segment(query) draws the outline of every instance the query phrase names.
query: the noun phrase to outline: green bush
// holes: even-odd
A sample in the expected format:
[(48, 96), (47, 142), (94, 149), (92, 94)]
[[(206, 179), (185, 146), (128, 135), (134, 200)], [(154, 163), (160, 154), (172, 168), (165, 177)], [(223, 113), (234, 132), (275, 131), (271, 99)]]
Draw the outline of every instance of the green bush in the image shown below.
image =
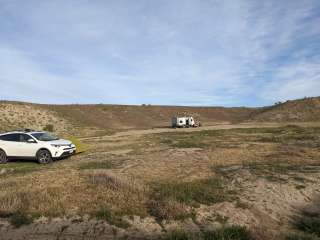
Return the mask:
[(164, 239), (167, 240), (192, 240), (201, 239), (200, 236), (197, 238), (186, 232), (182, 231), (174, 231), (170, 232), (170, 233), (166, 235)]
[(193, 217), (193, 213), (192, 209), (202, 204), (210, 205), (211, 204), (235, 199), (235, 192), (228, 190), (221, 178), (212, 178), (202, 180), (198, 180), (191, 182), (171, 182), (157, 183), (152, 186), (149, 208), (149, 213), (153, 216), (160, 220), (166, 219), (169, 220), (178, 220)]
[(10, 217), (9, 220), (12, 225), (18, 228), (24, 225), (28, 225), (32, 223), (33, 222), (33, 218), (28, 215), (21, 212), (15, 212), (17, 213), (13, 213)]
[(153, 197), (158, 200), (171, 199), (177, 201), (181, 203), (190, 204), (209, 204), (221, 202), (228, 200), (231, 196), (231, 192), (227, 190), (221, 178), (209, 178), (209, 179), (193, 181), (194, 182), (180, 182), (176, 183), (170, 182), (166, 183), (156, 184), (153, 189), (154, 196)]
[(320, 240), (320, 238), (316, 236), (311, 234), (302, 233), (296, 234), (298, 233), (294, 234), (293, 234), (286, 237), (286, 240)]
[(295, 224), (296, 228), (303, 232), (314, 235), (320, 238), (320, 215), (311, 215), (306, 214), (306, 215), (300, 218)]
[(314, 212), (302, 211), (301, 216), (297, 218), (294, 224), (295, 229), (299, 231), (298, 233), (294, 234), (290, 234), (287, 236), (287, 240), (320, 240), (320, 214), (319, 210)]
[(110, 224), (120, 228), (127, 228), (131, 225), (126, 221), (121, 218), (122, 217), (117, 216), (110, 211), (110, 210), (103, 208), (96, 212), (95, 215), (98, 220), (102, 220), (106, 221)]
[(210, 231), (202, 233), (196, 234), (186, 233), (188, 232), (182, 231), (174, 231), (170, 233), (167, 234), (164, 239), (167, 240), (249, 240), (251, 239), (250, 235), (248, 231), (245, 227), (237, 226), (229, 226), (231, 227), (227, 227), (214, 231)]
[(215, 231), (205, 232), (204, 235), (203, 240), (248, 240), (250, 239), (250, 235), (246, 228), (241, 226), (230, 226), (232, 227), (228, 227), (220, 229)]
[(48, 124), (42, 129), (45, 131), (50, 132), (54, 132), (54, 125), (50, 124)]

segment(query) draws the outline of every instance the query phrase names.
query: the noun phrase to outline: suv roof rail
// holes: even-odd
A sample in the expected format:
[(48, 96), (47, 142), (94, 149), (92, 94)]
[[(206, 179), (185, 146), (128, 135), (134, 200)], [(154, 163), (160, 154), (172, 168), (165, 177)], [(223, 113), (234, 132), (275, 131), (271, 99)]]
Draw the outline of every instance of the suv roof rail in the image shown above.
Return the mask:
[(20, 129), (15, 129), (13, 130), (9, 131), (11, 132), (24, 132), (24, 130)]
[(28, 129), (24, 129), (24, 132), (34, 132), (36, 130), (30, 129), (26, 128)]

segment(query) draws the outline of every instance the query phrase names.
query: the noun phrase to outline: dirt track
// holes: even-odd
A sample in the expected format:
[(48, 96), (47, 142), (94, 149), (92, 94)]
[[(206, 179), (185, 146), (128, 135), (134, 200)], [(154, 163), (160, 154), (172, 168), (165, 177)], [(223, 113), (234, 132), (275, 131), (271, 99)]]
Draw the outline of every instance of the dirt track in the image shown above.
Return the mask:
[(195, 132), (209, 130), (229, 129), (244, 128), (263, 128), (284, 126), (287, 124), (275, 123), (264, 123), (260, 124), (254, 123), (245, 123), (241, 124), (219, 124), (207, 126), (204, 126), (196, 128), (177, 128), (175, 129), (167, 127), (168, 128), (157, 128), (141, 130), (128, 130), (120, 131), (114, 134), (110, 135), (95, 137), (91, 137), (79, 138), (82, 140), (93, 140), (110, 139), (112, 140), (116, 138), (121, 137), (139, 136), (151, 134), (171, 132)]

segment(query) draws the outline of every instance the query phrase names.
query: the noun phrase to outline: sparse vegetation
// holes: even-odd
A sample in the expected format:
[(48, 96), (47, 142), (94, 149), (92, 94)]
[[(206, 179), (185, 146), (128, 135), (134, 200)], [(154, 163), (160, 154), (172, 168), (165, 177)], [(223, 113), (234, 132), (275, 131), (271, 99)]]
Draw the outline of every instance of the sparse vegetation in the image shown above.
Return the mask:
[(177, 201), (181, 203), (192, 205), (201, 204), (210, 204), (225, 201), (230, 199), (232, 195), (230, 190), (228, 190), (222, 179), (218, 178), (209, 178), (209, 179), (193, 181), (194, 182), (178, 182), (162, 183), (154, 185), (153, 190), (154, 194), (154, 198), (159, 200), (166, 199), (171, 199)]
[[(268, 219), (276, 219), (272, 226), (274, 231), (288, 227), (288, 223), (282, 220), (291, 217), (288, 206), (292, 203), (290, 197), (278, 197), (283, 195), (294, 196), (294, 201), (313, 197), (312, 192), (319, 182), (320, 165), (319, 160), (320, 154), (318, 150), (320, 131), (317, 127), (285, 126), (284, 127), (213, 130), (192, 129), (158, 133), (158, 129), (154, 131), (135, 131), (114, 136), (105, 136), (86, 139), (87, 146), (75, 138), (70, 138), (83, 153), (66, 160), (59, 161), (52, 165), (43, 167), (35, 163), (15, 162), (0, 166), (0, 215), (8, 220), (12, 214), (18, 213), (16, 221), (26, 223), (35, 216), (56, 217), (78, 217), (83, 219), (91, 215), (91, 220), (103, 224), (102, 219), (115, 227), (126, 229), (132, 223), (132, 229), (152, 226), (156, 229), (188, 228), (189, 224), (200, 228), (200, 234), (191, 234), (187, 231), (167, 233), (167, 239), (248, 239), (248, 230), (241, 227), (226, 227), (232, 224), (256, 224), (257, 220), (268, 231)], [(290, 239), (318, 239), (315, 230), (319, 226), (305, 222), (299, 226), (295, 226), (300, 235), (305, 237)], [(212, 231), (206, 230), (211, 223), (213, 227), (220, 226), (221, 230)], [(87, 224), (86, 219), (78, 225)]]
[(164, 199), (166, 200), (151, 200), (148, 206), (149, 208), (149, 213), (150, 215), (155, 217), (158, 221), (165, 220), (183, 220), (188, 218), (192, 218), (193, 216), (192, 208), (185, 204), (174, 200), (168, 199)]
[(194, 133), (187, 132), (175, 133), (177, 132), (171, 133), (163, 133), (154, 135), (153, 138), (158, 139), (156, 140), (160, 143), (165, 144), (171, 147), (176, 148), (207, 148), (211, 146), (209, 143), (210, 140), (215, 139), (220, 137), (224, 135), (224, 130), (204, 130), (206, 131), (192, 132)]
[(295, 225), (296, 228), (301, 231), (306, 235), (306, 234), (311, 236), (320, 238), (320, 212), (319, 210), (316, 212), (309, 212), (305, 211), (301, 214), (303, 215), (297, 219), (294, 225)]
[[(83, 212), (86, 213), (91, 210), (98, 211), (102, 208), (103, 209), (108, 209), (112, 207), (113, 212), (120, 216), (125, 215), (131, 215), (146, 216), (147, 214), (146, 204), (147, 200), (147, 195), (145, 187), (136, 182), (132, 179), (119, 178), (115, 175), (108, 173), (100, 172), (95, 173), (90, 173), (85, 175), (88, 184), (86, 188), (91, 190), (87, 192), (88, 199), (88, 203), (90, 202), (90, 209), (88, 206), (84, 206)], [(94, 194), (95, 198), (90, 200), (91, 197), (90, 194)]]
[(245, 227), (237, 226), (230, 226), (232, 227), (227, 227), (217, 230), (218, 231), (205, 232), (203, 240), (251, 240), (250, 235), (246, 228)]
[[(257, 175), (262, 176), (271, 181), (277, 181), (275, 182), (283, 181), (287, 181), (287, 176), (286, 179), (282, 178), (283, 175), (289, 175), (287, 174), (292, 173), (289, 177), (289, 178), (299, 182), (302, 180), (299, 176), (293, 175), (296, 173), (307, 172), (311, 172), (318, 171), (319, 166), (318, 165), (312, 166), (305, 166), (301, 165), (277, 162), (272, 162), (268, 164), (264, 163), (250, 163), (247, 165), (243, 165), (245, 166), (243, 167), (248, 169), (253, 173)], [(305, 187), (302, 185), (298, 185), (297, 189), (301, 189)]]
[[(164, 239), (167, 240), (192, 240), (196, 239), (195, 236), (192, 235), (184, 231), (179, 230), (181, 231), (175, 230), (177, 231), (173, 231), (167, 234)], [(197, 236), (198, 239), (201, 237)]]
[(122, 219), (122, 218), (115, 215), (109, 210), (107, 209), (101, 209), (95, 213), (95, 217), (99, 220), (103, 220), (106, 221), (112, 225), (115, 225), (116, 227), (123, 228), (127, 228), (131, 225), (126, 221)]
[(28, 225), (32, 223), (33, 221), (33, 220), (32, 216), (26, 214), (21, 212), (16, 212), (11, 215), (10, 214), (9, 220), (12, 225), (18, 228), (24, 225)]
[(320, 238), (314, 235), (303, 233), (297, 233), (290, 235), (286, 237), (286, 240), (319, 240)]
[(81, 164), (80, 167), (81, 170), (92, 169), (110, 169), (114, 167), (113, 163), (107, 160), (105, 161), (96, 161), (92, 162), (84, 163)]
[(203, 180), (199, 180), (191, 182), (174, 182), (158, 183), (153, 185), (151, 198), (150, 213), (159, 219), (184, 219), (193, 216), (192, 207), (196, 207), (200, 204), (211, 204), (230, 200), (235, 197), (234, 192), (228, 189), (221, 178), (210, 178)]
[(54, 132), (54, 125), (52, 124), (48, 124), (42, 129), (45, 131), (50, 132)]
[(214, 231), (206, 231), (203, 233), (189, 233), (185, 231), (174, 231), (169, 233), (165, 238), (167, 240), (250, 240), (251, 238), (249, 233), (245, 227), (237, 226), (229, 226), (231, 227), (227, 227)]

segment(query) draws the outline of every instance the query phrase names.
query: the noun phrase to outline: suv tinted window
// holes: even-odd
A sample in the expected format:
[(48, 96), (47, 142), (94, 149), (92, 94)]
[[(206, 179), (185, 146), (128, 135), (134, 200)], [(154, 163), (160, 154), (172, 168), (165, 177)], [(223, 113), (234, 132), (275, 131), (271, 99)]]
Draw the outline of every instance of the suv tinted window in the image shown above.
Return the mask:
[(20, 141), (22, 142), (26, 142), (30, 139), (32, 139), (29, 135), (25, 134), (20, 134)]
[(2, 135), (0, 138), (1, 140), (6, 141), (10, 141), (19, 142), (20, 140), (20, 134), (5, 134), (7, 135)]

